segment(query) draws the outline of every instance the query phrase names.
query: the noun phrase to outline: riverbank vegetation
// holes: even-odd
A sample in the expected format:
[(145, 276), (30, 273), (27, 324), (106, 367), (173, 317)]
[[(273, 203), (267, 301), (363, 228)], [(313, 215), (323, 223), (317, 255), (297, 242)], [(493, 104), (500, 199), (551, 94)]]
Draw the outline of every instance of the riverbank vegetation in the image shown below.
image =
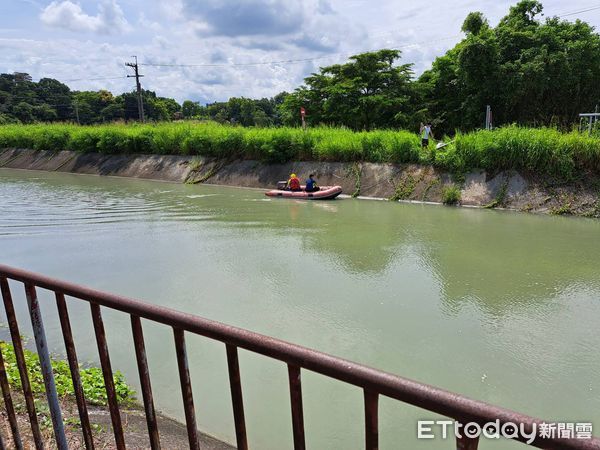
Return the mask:
[[(81, 382), (88, 405), (88, 413), (95, 443), (100, 448), (110, 448), (113, 439), (111, 430), (105, 423), (107, 399), (102, 371), (97, 367), (80, 367)], [(63, 360), (52, 357), (51, 362), (69, 448), (84, 448), (81, 430), (81, 426), (68, 363)], [(6, 374), (9, 384), (19, 432), (25, 448), (33, 448), (34, 444), (14, 349), (11, 343), (0, 341), (0, 348), (2, 352)], [(44, 381), (38, 356), (35, 352), (24, 349), (24, 356), (42, 437), (48, 448), (55, 448), (53, 428), (45, 391)], [(122, 408), (121, 412), (135, 411), (139, 408), (135, 401), (135, 393), (126, 383), (122, 374), (118, 371), (113, 374), (117, 399)], [(6, 448), (16, 448), (12, 439), (7, 416), (3, 414), (0, 418), (0, 427), (3, 431)]]
[(344, 128), (319, 127), (306, 130), (288, 127), (248, 128), (210, 123), (184, 123), (84, 126), (61, 124), (13, 125), (0, 126), (0, 148), (26, 148), (51, 151), (70, 150), (78, 152), (97, 152), (107, 154), (168, 154), (212, 157), (222, 159), (249, 159), (272, 163), (281, 163), (294, 160), (393, 163), (418, 163), (432, 166), (454, 173), (462, 173), (478, 168), (493, 172), (512, 169), (529, 173), (552, 176), (567, 180), (579, 173), (600, 173), (600, 138), (579, 133), (575, 131), (566, 133), (552, 128), (530, 128), (510, 126), (489, 131), (483, 130), (457, 134), (448, 145), (438, 150), (434, 143), (422, 150), (419, 135), (406, 131), (380, 130), (369, 131), (354, 131)]
[[(484, 126), (486, 105), (491, 105), (495, 125), (550, 126), (568, 130), (578, 121), (578, 113), (593, 111), (600, 100), (600, 35), (588, 24), (579, 20), (573, 22), (556, 17), (543, 18), (543, 5), (535, 0), (521, 0), (493, 27), (481, 12), (470, 13), (462, 25), (464, 38), (453, 48), (433, 61), (431, 68), (417, 77), (410, 62), (405, 62), (399, 49), (384, 49), (352, 56), (346, 63), (324, 67), (307, 77), (302, 85), (291, 93), (283, 92), (270, 98), (254, 99), (236, 97), (204, 105), (191, 100), (178, 102), (149, 91), (142, 92), (146, 120), (199, 119), (252, 127), (300, 126), (300, 107), (306, 108), (306, 122), (311, 128), (324, 125), (362, 130), (399, 128), (417, 130), (421, 121), (432, 121), (437, 135), (471, 131)], [(134, 92), (114, 95), (107, 91), (71, 91), (67, 85), (50, 78), (43, 78), (35, 83), (27, 73), (0, 74), (0, 123), (73, 122), (88, 124), (138, 120), (137, 99)]]
[[(107, 398), (102, 371), (97, 367), (81, 367), (80, 374), (82, 385), (86, 399), (91, 405), (107, 406)], [(48, 411), (46, 403), (45, 388), (40, 362), (37, 354), (24, 348), (24, 354), (30, 384), (38, 412), (43, 414)], [(62, 398), (68, 396), (74, 398), (74, 391), (68, 363), (64, 360), (52, 358), (51, 362), (58, 396)], [(4, 360), (4, 364), (9, 385), (14, 389), (21, 390), (21, 382), (13, 345), (0, 340), (0, 347)], [(120, 404), (132, 404), (135, 400), (135, 393), (126, 383), (122, 373), (117, 370), (114, 374), (114, 382), (117, 399)]]

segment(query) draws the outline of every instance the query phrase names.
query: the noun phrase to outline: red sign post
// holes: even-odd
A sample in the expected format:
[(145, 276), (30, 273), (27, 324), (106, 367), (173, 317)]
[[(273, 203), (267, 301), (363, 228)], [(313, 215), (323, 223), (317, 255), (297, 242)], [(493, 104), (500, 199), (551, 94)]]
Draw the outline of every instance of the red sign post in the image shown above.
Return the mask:
[(302, 123), (302, 127), (305, 131), (306, 129), (306, 123), (305, 119), (306, 115), (306, 111), (304, 107), (302, 107), (300, 108), (300, 112)]

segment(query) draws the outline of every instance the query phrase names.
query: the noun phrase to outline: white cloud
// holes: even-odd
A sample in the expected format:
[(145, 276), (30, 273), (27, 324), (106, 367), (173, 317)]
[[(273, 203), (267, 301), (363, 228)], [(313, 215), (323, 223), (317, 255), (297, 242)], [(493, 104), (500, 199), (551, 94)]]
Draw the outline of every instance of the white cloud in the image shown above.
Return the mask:
[(127, 31), (131, 28), (116, 0), (105, 0), (100, 3), (98, 7), (98, 14), (94, 16), (88, 14), (84, 12), (80, 5), (69, 0), (54, 1), (47, 6), (41, 13), (40, 18), (43, 23), (51, 27), (60, 28), (76, 32), (88, 32), (104, 34), (113, 34)]
[[(140, 62), (164, 63), (174, 65), (170, 67), (142, 66), (142, 86), (162, 96), (210, 102), (236, 96), (257, 98), (273, 96), (284, 90), (291, 91), (302, 83), (303, 78), (323, 66), (345, 62), (349, 55), (382, 48), (399, 48), (403, 50), (402, 63), (413, 63), (417, 75), (429, 67), (435, 57), (441, 55), (458, 41), (461, 23), (470, 11), (481, 10), (493, 23), (498, 21), (517, 0), (459, 0), (455, 2), (432, 0), (426, 5), (415, 0), (304, 0), (300, 2), (277, 0), (246, 0), (260, 9), (254, 14), (265, 27), (257, 33), (257, 28), (222, 29), (226, 24), (242, 26), (242, 19), (222, 17), (215, 23), (206, 19), (217, 10), (230, 15), (236, 12), (220, 7), (216, 0), (105, 0), (97, 10), (89, 9), (95, 0), (46, 1), (42, 16), (43, 23), (73, 31), (68, 35), (41, 26), (36, 14), (30, 15), (24, 23), (0, 15), (0, 72), (26, 71), (36, 79), (50, 77), (66, 81), (72, 89), (83, 90), (109, 89), (116, 94), (135, 89), (133, 80), (124, 76), (130, 72), (123, 64), (137, 54)], [(573, 0), (567, 8), (560, 0), (545, 0), (546, 12), (550, 15), (584, 8), (590, 0)], [(246, 66), (232, 66), (227, 64), (295, 60), (312, 59), (303, 62)], [(600, 26), (600, 18), (592, 13), (579, 18)], [(226, 64), (218, 67), (177, 67), (181, 64)], [(275, 22), (273, 11), (280, 11), (285, 28)], [(108, 31), (121, 31), (125, 29), (136, 31), (112, 37)], [(232, 8), (245, 1), (221, 0)], [(301, 18), (300, 27), (290, 16), (290, 10)], [(206, 5), (189, 8), (191, 4), (205, 1)], [(121, 79), (93, 80), (101, 77), (121, 77)]]

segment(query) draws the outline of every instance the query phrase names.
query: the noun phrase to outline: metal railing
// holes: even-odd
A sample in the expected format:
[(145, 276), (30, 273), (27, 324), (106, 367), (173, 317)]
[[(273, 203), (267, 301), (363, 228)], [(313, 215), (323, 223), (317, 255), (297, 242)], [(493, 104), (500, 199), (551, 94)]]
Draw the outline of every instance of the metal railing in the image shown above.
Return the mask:
[[(22, 270), (0, 265), (0, 286), (28, 413), (33, 439), (37, 449), (43, 449), (43, 443), (26, 366), (20, 334), (8, 280), (23, 282), (44, 380), (57, 448), (66, 449), (67, 444), (36, 292), (37, 287), (54, 292), (86, 448), (93, 449), (94, 444), (78, 367), (78, 363), (65, 296), (89, 302), (104, 380), (116, 447), (124, 450), (125, 442), (101, 311), (101, 307), (117, 310), (130, 315), (134, 345), (151, 448), (160, 449), (160, 440), (146, 356), (141, 318), (172, 327), (190, 448), (199, 449), (199, 442), (185, 342), (185, 333), (191, 333), (222, 342), (225, 346), (227, 360), (237, 447), (244, 450), (248, 448), (238, 355), (239, 348), (285, 362), (288, 368), (293, 444), (296, 450), (305, 449), (305, 438), (302, 399), (301, 370), (308, 370), (362, 388), (364, 392), (364, 408), (365, 448), (378, 449), (378, 396), (385, 396), (453, 419), (463, 424), (473, 422), (481, 425), (498, 420), (500, 424), (519, 424), (528, 436), (543, 421), (468, 398), (313, 350), (245, 330), (177, 311), (61, 281)], [(582, 439), (543, 438), (537, 435), (530, 445), (540, 448), (555, 449), (600, 449), (600, 438)], [(0, 382), (15, 447), (23, 448), (3, 360), (0, 353)], [(473, 450), (478, 448), (478, 438), (469, 438), (464, 434), (456, 442), (456, 449)], [(526, 443), (525, 437), (521, 435), (515, 439)]]

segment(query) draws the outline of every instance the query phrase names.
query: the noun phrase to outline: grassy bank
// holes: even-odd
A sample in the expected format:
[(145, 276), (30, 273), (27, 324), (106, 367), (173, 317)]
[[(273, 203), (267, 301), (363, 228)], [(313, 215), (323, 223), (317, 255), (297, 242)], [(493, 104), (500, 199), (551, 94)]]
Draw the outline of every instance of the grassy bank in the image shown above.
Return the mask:
[[(107, 398), (101, 369), (97, 367), (80, 368), (80, 376), (86, 400), (92, 405), (107, 406)], [(44, 382), (38, 355), (30, 350), (24, 349), (24, 354), (31, 388), (37, 404), (39, 402), (43, 409), (47, 411)], [(74, 397), (74, 391), (68, 362), (60, 359), (52, 358), (51, 362), (58, 396), (61, 397), (70, 396)], [(0, 341), (0, 347), (4, 360), (7, 377), (11, 387), (18, 390), (22, 389), (15, 353), (12, 344)], [(114, 374), (114, 383), (118, 402), (122, 404), (132, 403), (135, 399), (135, 393), (126, 383), (121, 372), (117, 371)]]
[(356, 132), (346, 129), (324, 127), (311, 129), (305, 132), (296, 128), (245, 128), (220, 125), (215, 123), (166, 123), (153, 125), (109, 125), (86, 127), (60, 124), (54, 125), (0, 126), (0, 148), (28, 148), (53, 151), (70, 150), (81, 152), (98, 152), (108, 154), (137, 153), (197, 155), (225, 158), (254, 159), (274, 164), (293, 160), (390, 162), (395, 163), (419, 163), (431, 165), (456, 173), (463, 173), (470, 169), (481, 168), (490, 171), (513, 169), (569, 179), (581, 171), (600, 173), (600, 138), (543, 128), (535, 129), (512, 126), (492, 131), (480, 131), (457, 135), (453, 143), (437, 151), (432, 144), (428, 150), (421, 150), (419, 137), (414, 132), (383, 130), (367, 132)]
[[(60, 359), (52, 358), (51, 362), (57, 391), (61, 407), (69, 448), (83, 448), (79, 416), (75, 400), (73, 386), (68, 363)], [(103, 448), (109, 448), (112, 441), (112, 433), (109, 428), (95, 422), (97, 410), (106, 417), (107, 398), (101, 369), (97, 367), (80, 368), (81, 381), (86, 399), (95, 441)], [(0, 348), (2, 352), (7, 377), (11, 390), (11, 395), (21, 436), (26, 448), (33, 448), (33, 438), (30, 427), (14, 349), (11, 343), (0, 341)], [(49, 449), (55, 446), (51, 419), (46, 397), (42, 372), (38, 356), (35, 352), (24, 349), (24, 355), (30, 384), (42, 436)], [(118, 403), (126, 410), (130, 407), (136, 407), (134, 391), (127, 385), (122, 374), (118, 371), (113, 374)], [(5, 443), (10, 449), (12, 442), (8, 436), (12, 436), (8, 423), (7, 416), (0, 416), (0, 428), (3, 432)], [(1, 398), (0, 403), (5, 403)]]

